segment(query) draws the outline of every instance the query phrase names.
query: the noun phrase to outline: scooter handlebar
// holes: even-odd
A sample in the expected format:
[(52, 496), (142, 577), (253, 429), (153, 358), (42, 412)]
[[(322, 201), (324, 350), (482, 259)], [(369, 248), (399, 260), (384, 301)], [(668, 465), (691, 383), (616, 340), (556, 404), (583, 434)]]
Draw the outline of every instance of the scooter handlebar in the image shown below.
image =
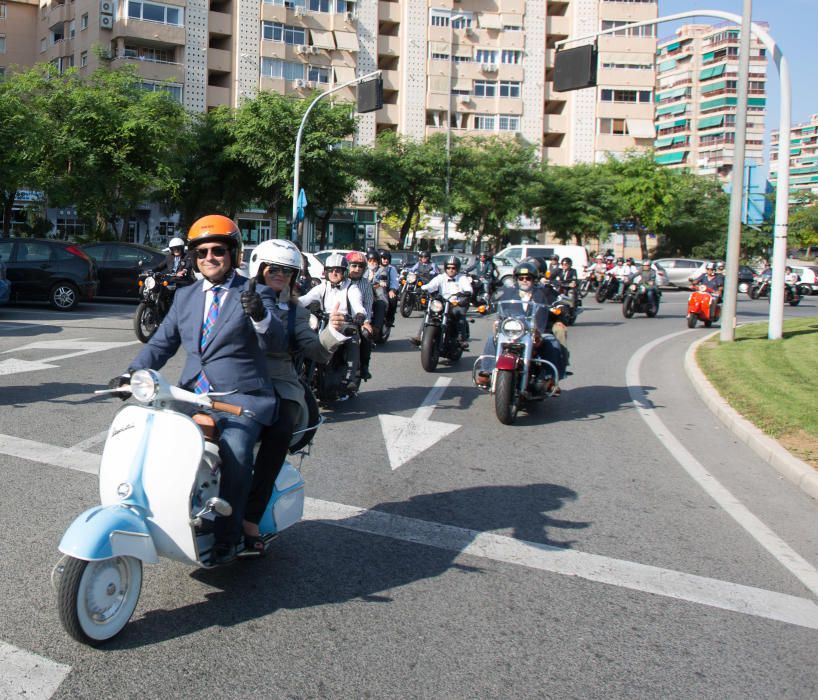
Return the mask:
[(211, 406), (213, 410), (219, 411), (231, 414), (231, 415), (240, 416), (243, 414), (243, 410), (241, 407), (231, 404), (219, 401), (211, 401)]

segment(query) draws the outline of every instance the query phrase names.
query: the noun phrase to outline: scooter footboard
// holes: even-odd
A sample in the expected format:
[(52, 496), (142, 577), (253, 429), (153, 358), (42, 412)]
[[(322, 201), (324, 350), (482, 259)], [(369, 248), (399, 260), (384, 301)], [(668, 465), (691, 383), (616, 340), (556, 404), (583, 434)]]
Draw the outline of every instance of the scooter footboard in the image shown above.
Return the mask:
[(158, 557), (153, 541), (145, 521), (129, 508), (119, 505), (97, 506), (86, 511), (75, 519), (64, 534), (58, 548), (61, 552), (74, 558), (89, 561), (97, 561), (119, 556), (133, 556), (147, 563), (158, 563)]

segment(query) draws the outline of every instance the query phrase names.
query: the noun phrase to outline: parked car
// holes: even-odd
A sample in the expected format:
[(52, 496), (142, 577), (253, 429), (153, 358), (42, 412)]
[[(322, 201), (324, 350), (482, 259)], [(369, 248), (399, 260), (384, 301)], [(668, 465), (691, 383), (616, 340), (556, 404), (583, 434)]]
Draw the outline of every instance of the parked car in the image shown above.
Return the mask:
[(11, 286), (11, 299), (25, 301), (48, 301), (56, 310), (73, 310), (81, 300), (92, 300), (96, 294), (98, 286), (97, 268), (91, 257), (77, 246), (68, 242), (42, 239), (9, 237), (0, 239), (0, 258), (6, 266), (6, 274)]
[(527, 257), (546, 258), (556, 254), (561, 258), (567, 257), (571, 259), (573, 268), (577, 271), (578, 279), (584, 279), (586, 275), (585, 271), (588, 265), (588, 255), (587, 250), (584, 246), (559, 244), (554, 243), (545, 245), (517, 245), (509, 246), (499, 251), (497, 255), (519, 261)]
[(80, 246), (83, 250), (95, 260), (98, 269), (99, 279), (98, 297), (107, 297), (138, 299), (139, 295), (138, 281), (140, 273), (155, 268), (165, 260), (165, 255), (161, 252), (143, 245), (120, 242), (99, 242)]
[(660, 265), (667, 275), (668, 284), (671, 286), (685, 288), (689, 287), (689, 277), (693, 275), (699, 267), (708, 261), (700, 259), (674, 258), (661, 258), (653, 261)]
[(10, 296), (11, 286), (7, 279), (5, 265), (0, 259), (0, 306), (8, 303)]

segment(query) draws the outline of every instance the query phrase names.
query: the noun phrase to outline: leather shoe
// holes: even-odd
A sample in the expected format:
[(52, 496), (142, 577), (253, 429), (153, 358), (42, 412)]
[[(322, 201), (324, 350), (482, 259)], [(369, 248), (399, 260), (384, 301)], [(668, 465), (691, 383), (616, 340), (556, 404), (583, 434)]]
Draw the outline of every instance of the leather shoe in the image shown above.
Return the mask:
[(223, 566), (231, 564), (237, 560), (237, 548), (235, 544), (223, 543), (216, 543), (213, 548), (212, 553), (212, 563), (219, 566)]

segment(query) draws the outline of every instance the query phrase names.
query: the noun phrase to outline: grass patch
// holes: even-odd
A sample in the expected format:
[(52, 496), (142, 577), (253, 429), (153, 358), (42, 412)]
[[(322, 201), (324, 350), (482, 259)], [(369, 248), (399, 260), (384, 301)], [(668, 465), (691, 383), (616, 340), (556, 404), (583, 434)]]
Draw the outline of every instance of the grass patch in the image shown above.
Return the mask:
[(768, 323), (747, 324), (736, 329), (736, 342), (722, 344), (716, 336), (701, 345), (697, 353), (698, 364), (713, 385), (732, 407), (764, 432), (777, 439), (800, 458), (818, 468), (818, 362), (818, 317), (785, 320), (782, 340), (767, 340)]

